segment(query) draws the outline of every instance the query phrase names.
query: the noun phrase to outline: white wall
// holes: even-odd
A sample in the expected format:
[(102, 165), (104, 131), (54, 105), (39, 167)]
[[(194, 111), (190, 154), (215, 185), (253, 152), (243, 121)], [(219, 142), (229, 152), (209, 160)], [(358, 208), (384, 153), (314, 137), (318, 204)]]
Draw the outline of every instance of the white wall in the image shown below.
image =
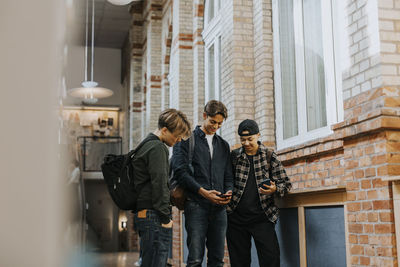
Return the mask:
[[(124, 94), (124, 90), (121, 84), (121, 49), (103, 48), (95, 48), (94, 59), (94, 75), (93, 79), (97, 82), (99, 87), (104, 87), (113, 90), (114, 94), (108, 98), (100, 99), (95, 105), (107, 105), (122, 106), (122, 99)], [(69, 89), (79, 87), (84, 79), (84, 64), (85, 62), (84, 55), (85, 50), (83, 46), (69, 46), (66, 72), (66, 88)], [(64, 105), (81, 105), (82, 99), (74, 98), (67, 96), (64, 102)], [(88, 76), (88, 80), (90, 80), (90, 62), (89, 60)]]

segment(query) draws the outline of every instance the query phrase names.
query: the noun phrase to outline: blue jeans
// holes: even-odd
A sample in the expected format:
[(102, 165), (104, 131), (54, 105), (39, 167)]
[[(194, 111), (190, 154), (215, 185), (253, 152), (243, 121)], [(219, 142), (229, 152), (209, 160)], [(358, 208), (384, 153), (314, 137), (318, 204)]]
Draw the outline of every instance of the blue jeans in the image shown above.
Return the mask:
[(142, 255), (142, 267), (162, 267), (166, 266), (170, 247), (172, 239), (172, 228), (166, 228), (161, 226), (160, 220), (158, 215), (156, 211), (152, 210), (147, 210), (145, 218), (139, 218), (138, 214), (135, 214), (135, 219), (137, 223), (137, 227), (141, 241), (140, 240)]
[(217, 207), (212, 205), (202, 206), (197, 202), (188, 199), (185, 204), (184, 212), (185, 216), (185, 226), (187, 233), (187, 244), (189, 251), (187, 263), (187, 267), (201, 266), (204, 255), (205, 246), (207, 246), (207, 266), (214, 267), (222, 267), (224, 264), (223, 260), (224, 256), (225, 238), (227, 226), (227, 217), (225, 207)]

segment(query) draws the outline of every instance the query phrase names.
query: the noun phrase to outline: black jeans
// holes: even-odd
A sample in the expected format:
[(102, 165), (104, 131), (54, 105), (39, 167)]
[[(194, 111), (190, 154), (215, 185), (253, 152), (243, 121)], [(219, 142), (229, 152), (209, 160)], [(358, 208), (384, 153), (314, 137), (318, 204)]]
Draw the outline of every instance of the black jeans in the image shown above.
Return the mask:
[(166, 266), (170, 247), (172, 239), (172, 228), (168, 228), (162, 227), (159, 218), (158, 214), (153, 210), (147, 210), (145, 218), (139, 218), (137, 213), (135, 215), (135, 219), (137, 223), (137, 228), (139, 232), (141, 249), (142, 253), (142, 267), (162, 267)]
[(256, 247), (260, 267), (280, 267), (280, 253), (279, 246), (275, 230), (275, 226), (273, 223), (266, 220), (258, 223), (243, 225), (234, 224), (228, 220), (227, 237), (227, 241), (229, 253), (231, 267), (250, 267), (251, 261), (251, 237), (253, 237)]

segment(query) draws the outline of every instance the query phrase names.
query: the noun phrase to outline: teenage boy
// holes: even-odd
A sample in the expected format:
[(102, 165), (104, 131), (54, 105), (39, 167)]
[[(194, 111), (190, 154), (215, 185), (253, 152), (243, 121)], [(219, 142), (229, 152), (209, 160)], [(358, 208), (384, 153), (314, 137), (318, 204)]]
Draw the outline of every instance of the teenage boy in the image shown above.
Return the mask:
[(280, 267), (280, 253), (279, 246), (275, 230), (275, 224), (278, 217), (278, 209), (274, 202), (274, 196), (281, 197), (285, 195), (291, 188), (291, 184), (281, 163), (277, 158), (276, 154), (262, 145), (259, 141), (260, 134), (258, 126), (255, 121), (246, 119), (239, 124), (238, 131), (242, 147), (232, 151), (231, 157), (234, 171), (234, 186), (232, 200), (229, 204), (227, 209), (228, 213), (228, 220), (227, 241), (231, 267), (250, 267), (251, 259), (251, 236), (254, 239), (257, 251), (260, 267)]
[(232, 166), (230, 160), (230, 148), (228, 143), (216, 133), (228, 115), (227, 110), (224, 104), (215, 100), (211, 100), (205, 105), (203, 116), (204, 121), (201, 126), (197, 126), (193, 133), (195, 141), (192, 164), (194, 170), (193, 174), (188, 167), (188, 160), (189, 140), (183, 141), (174, 146), (172, 160), (172, 167), (176, 176), (178, 184), (186, 189), (188, 197), (184, 208), (185, 222), (185, 226), (187, 233), (187, 244), (189, 251), (187, 262), (187, 267), (197, 266), (201, 266), (203, 259), (205, 248), (207, 245), (207, 267), (223, 266), (225, 236), (226, 234), (227, 220), (226, 209), (225, 205), (229, 203), (231, 197), (233, 185)]
[(142, 261), (141, 267), (157, 267), (166, 266), (172, 235), (172, 226), (170, 197), (168, 181), (169, 167), (169, 151), (166, 145), (170, 147), (189, 135), (191, 127), (187, 117), (180, 111), (173, 109), (167, 109), (160, 114), (158, 122), (158, 129), (148, 135), (142, 142), (146, 143), (137, 151), (133, 161), (133, 166), (135, 166), (135, 187), (138, 193), (137, 208), (138, 212), (135, 215), (135, 219), (141, 240)]

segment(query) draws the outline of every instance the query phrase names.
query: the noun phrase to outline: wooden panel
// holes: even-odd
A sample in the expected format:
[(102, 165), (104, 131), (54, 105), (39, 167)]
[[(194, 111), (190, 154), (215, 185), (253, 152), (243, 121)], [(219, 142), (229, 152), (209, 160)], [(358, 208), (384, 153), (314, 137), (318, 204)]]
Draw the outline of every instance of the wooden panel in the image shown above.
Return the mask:
[(396, 237), (397, 255), (397, 259), (400, 259), (400, 181), (396, 181), (395, 183), (394, 181), (392, 185), (393, 189), (393, 195), (394, 209), (395, 225)]
[(299, 239), (300, 259), (300, 267), (305, 267), (307, 266), (306, 241), (305, 228), (305, 224), (304, 207), (299, 207), (298, 210), (299, 233)]
[(347, 206), (345, 203), (344, 208), (344, 214), (345, 214), (344, 218), (345, 226), (346, 248), (346, 256), (347, 266), (351, 266), (350, 247), (349, 239), (348, 222), (347, 210)]
[(304, 206), (302, 207), (313, 206), (322, 206), (339, 205), (343, 205), (346, 200), (346, 193), (341, 191), (337, 192), (313, 192), (301, 194), (291, 194), (285, 197), (284, 199), (277, 202), (279, 207), (286, 208)]

